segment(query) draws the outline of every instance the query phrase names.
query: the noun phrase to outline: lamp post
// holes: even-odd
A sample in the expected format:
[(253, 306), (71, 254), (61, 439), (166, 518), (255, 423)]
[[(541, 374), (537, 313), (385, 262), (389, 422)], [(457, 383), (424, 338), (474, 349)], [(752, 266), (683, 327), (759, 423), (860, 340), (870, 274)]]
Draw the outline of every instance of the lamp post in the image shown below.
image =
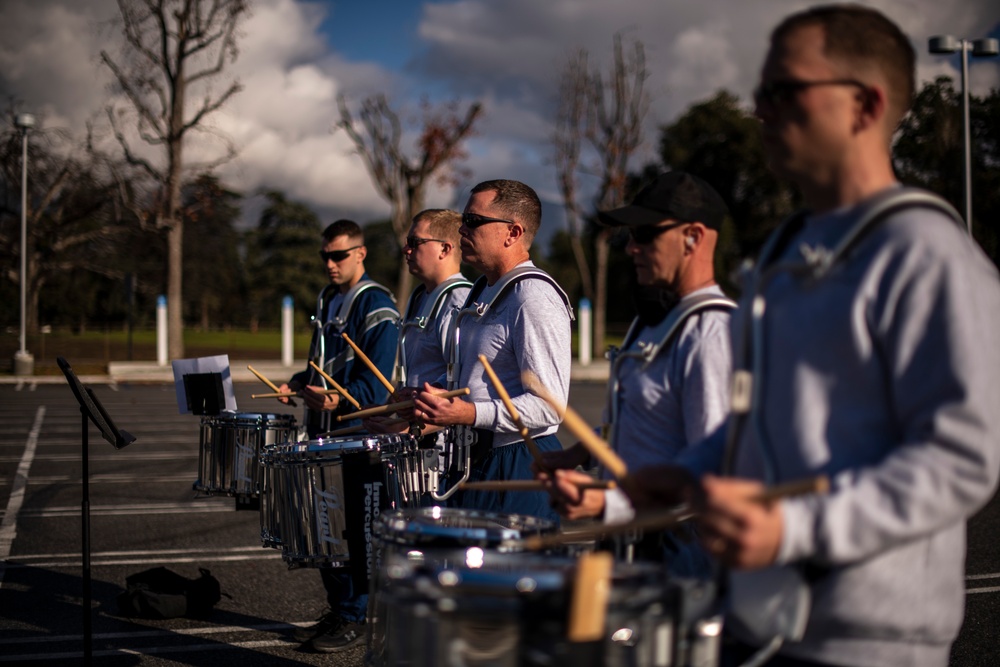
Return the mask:
[(23, 113), (17, 115), (14, 120), (15, 126), (22, 132), (22, 190), (21, 213), (20, 274), (20, 327), (19, 350), (14, 354), (14, 375), (33, 375), (34, 357), (26, 350), (26, 294), (27, 272), (27, 158), (28, 131), (35, 126), (35, 117), (31, 114)]
[(965, 214), (969, 234), (972, 235), (972, 192), (971, 169), (971, 138), (969, 104), (968, 75), (968, 55), (971, 50), (973, 56), (980, 57), (996, 56), (1000, 51), (997, 39), (990, 38), (974, 40), (962, 39), (949, 35), (930, 37), (929, 44), (929, 51), (933, 54), (951, 54), (961, 52), (961, 77), (963, 110)]

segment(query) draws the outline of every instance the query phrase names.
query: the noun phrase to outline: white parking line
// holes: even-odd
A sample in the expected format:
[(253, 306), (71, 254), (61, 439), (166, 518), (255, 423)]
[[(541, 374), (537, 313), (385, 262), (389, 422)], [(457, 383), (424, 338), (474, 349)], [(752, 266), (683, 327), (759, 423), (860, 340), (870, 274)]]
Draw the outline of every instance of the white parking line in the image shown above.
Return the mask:
[[(306, 621), (298, 623), (279, 623), (245, 626), (215, 626), (170, 630), (147, 630), (131, 632), (98, 633), (93, 635), (94, 640), (128, 639), (179, 636), (193, 636), (219, 634), (231, 634), (243, 632), (257, 632), (280, 631), (311, 624), (316, 621)], [(0, 646), (18, 644), (73, 642), (82, 641), (83, 635), (60, 635), (56, 636), (20, 637), (0, 639)]]
[[(260, 545), (248, 545), (224, 549), (188, 549), (166, 550), (113, 551), (93, 553), (91, 559), (92, 567), (108, 567), (126, 565), (135, 565), (249, 561), (278, 559), (282, 555), (277, 549), (267, 548)], [(12, 561), (5, 564), (10, 569), (43, 568), (71, 568), (76, 569), (82, 567), (82, 558), (80, 553), (19, 555)]]
[[(128, 655), (143, 656), (177, 653), (190, 653), (221, 650), (239, 649), (243, 650), (281, 646), (294, 646), (298, 643), (282, 639), (239, 642), (183, 645), (171, 646), (156, 646), (133, 649), (125, 648), (93, 651), (92, 656), (96, 658)], [(83, 652), (65, 652), (33, 655), (29, 654), (0, 657), (0, 663), (7, 662), (19, 663), (33, 661), (41, 661), (77, 659), (83, 657)]]
[[(200, 513), (231, 513), (236, 511), (232, 498), (220, 497), (212, 500), (175, 503), (152, 503), (141, 505), (97, 505), (89, 507), (91, 516), (117, 516), (158, 515)], [(46, 518), (61, 518), (79, 516), (81, 512), (80, 506), (54, 506), (37, 509), (26, 509), (21, 512), (21, 517)]]
[[(153, 483), (173, 483), (186, 481), (190, 483), (194, 482), (194, 477), (191, 473), (185, 474), (166, 475), (153, 477), (146, 475), (124, 474), (106, 474), (90, 475), (89, 484), (102, 483), (139, 483), (146, 485)], [(80, 476), (66, 475), (36, 477), (31, 480), (32, 484), (79, 484), (81, 480)], [(0, 486), (6, 486), (6, 481), (0, 481)]]
[(0, 527), (0, 588), (2, 588), (6, 569), (6, 561), (11, 551), (12, 545), (17, 533), (17, 518), (24, 500), (30, 470), (34, 456), (42, 423), (46, 410), (45, 406), (39, 406), (36, 412), (35, 420), (27, 439), (25, 450), (17, 469), (12, 488)]

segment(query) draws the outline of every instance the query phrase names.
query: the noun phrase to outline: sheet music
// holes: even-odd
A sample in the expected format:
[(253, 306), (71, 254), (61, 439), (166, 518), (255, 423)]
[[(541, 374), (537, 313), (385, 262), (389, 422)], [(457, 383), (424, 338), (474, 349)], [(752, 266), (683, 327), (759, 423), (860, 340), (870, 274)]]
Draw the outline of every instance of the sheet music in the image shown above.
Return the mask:
[(225, 410), (236, 412), (237, 408), (228, 355), (217, 355), (215, 356), (176, 360), (172, 361), (178, 407), (180, 414), (190, 414), (183, 378), (186, 374), (213, 373), (221, 373), (225, 402)]

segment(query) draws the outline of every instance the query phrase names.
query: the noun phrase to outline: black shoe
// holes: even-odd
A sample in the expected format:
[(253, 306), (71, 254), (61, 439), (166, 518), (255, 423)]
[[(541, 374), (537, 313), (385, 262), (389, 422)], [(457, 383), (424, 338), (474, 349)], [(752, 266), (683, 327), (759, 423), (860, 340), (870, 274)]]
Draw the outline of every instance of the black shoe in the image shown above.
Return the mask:
[(347, 649), (364, 641), (366, 634), (365, 625), (351, 622), (344, 622), (337, 627), (315, 637), (311, 640), (311, 645), (314, 650), (321, 653), (331, 653)]
[(333, 630), (341, 624), (339, 613), (331, 610), (326, 610), (313, 625), (295, 628), (292, 633), (292, 636), (295, 641), (305, 643), (317, 636)]

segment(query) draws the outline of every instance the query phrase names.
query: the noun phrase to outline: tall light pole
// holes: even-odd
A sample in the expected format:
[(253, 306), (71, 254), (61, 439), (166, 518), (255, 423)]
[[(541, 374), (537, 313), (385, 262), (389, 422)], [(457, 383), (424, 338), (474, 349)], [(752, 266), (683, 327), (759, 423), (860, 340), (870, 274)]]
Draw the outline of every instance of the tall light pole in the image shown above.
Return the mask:
[(28, 131), (35, 126), (35, 116), (23, 112), (15, 117), (15, 126), (22, 132), (22, 190), (21, 213), (20, 274), (20, 327), (19, 350), (14, 356), (14, 375), (33, 375), (33, 356), (26, 350), (26, 294), (27, 272), (27, 158)]
[(929, 44), (929, 51), (933, 54), (952, 54), (960, 51), (962, 65), (961, 74), (963, 109), (964, 153), (964, 162), (965, 214), (969, 234), (972, 235), (972, 187), (971, 164), (971, 138), (969, 104), (968, 75), (968, 55), (971, 50), (973, 56), (981, 57), (996, 56), (1000, 51), (997, 39), (990, 38), (974, 40), (962, 39), (949, 35), (930, 37)]

